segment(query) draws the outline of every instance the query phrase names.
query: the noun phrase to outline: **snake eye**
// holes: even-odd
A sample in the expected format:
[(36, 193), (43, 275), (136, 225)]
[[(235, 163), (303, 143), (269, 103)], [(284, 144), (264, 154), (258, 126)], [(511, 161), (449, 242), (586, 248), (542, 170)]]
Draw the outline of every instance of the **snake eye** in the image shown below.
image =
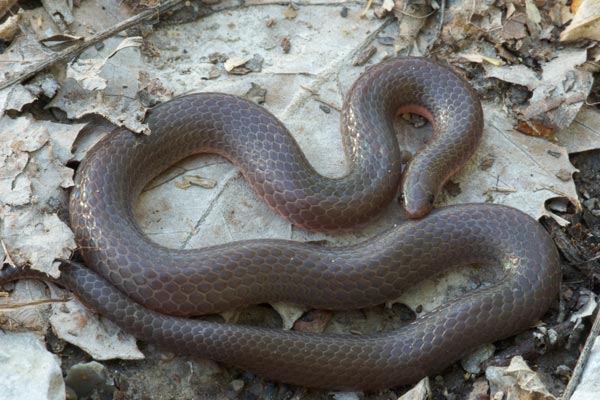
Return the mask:
[(429, 205), (433, 205), (435, 200), (435, 198), (434, 194), (430, 194), (428, 197), (428, 201)]

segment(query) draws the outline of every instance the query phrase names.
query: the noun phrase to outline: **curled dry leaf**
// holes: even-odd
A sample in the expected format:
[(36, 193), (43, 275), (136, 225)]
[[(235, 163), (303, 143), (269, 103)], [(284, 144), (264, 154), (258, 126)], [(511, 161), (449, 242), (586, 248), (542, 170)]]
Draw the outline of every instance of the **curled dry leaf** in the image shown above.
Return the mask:
[(486, 376), (490, 384), (490, 395), (509, 400), (557, 400), (554, 396), (550, 394), (536, 372), (532, 371), (521, 356), (515, 356), (508, 367), (489, 367), (486, 371)]
[(61, 34), (52, 35), (41, 40), (40, 42), (50, 48), (68, 45), (71, 45), (77, 42), (84, 40), (84, 37), (78, 36), (61, 33)]
[(583, 0), (581, 3), (568, 27), (561, 33), (560, 38), (561, 41), (592, 40), (600, 40), (600, 3), (596, 0)]
[(175, 182), (176, 187), (183, 189), (187, 189), (193, 185), (202, 187), (208, 189), (212, 189), (216, 187), (218, 181), (211, 179), (202, 177), (197, 175), (191, 176), (184, 176), (182, 181)]

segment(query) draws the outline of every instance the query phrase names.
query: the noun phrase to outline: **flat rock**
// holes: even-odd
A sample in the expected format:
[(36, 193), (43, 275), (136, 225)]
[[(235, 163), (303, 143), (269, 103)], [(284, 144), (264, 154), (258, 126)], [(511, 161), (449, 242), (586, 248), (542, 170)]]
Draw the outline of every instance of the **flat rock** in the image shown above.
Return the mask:
[(3, 400), (18, 400), (27, 399), (50, 400), (64, 400), (66, 395), (64, 383), (61, 370), (59, 357), (47, 351), (45, 344), (32, 333), (0, 332), (0, 374), (0, 391)]

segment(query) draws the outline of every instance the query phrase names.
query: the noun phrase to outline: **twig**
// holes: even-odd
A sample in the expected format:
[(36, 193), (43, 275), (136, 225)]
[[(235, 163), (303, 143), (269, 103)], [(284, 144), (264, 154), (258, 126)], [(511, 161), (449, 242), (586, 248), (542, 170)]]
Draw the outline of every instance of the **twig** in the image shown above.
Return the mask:
[(360, 18), (365, 18), (367, 13), (370, 8), (372, 4), (372, 0), (367, 0), (367, 3), (365, 7), (361, 13), (360, 16)]
[(490, 188), (483, 193), (485, 195), (489, 194), (490, 192), (509, 193), (514, 193), (518, 191), (516, 189), (508, 188), (502, 188), (495, 186), (494, 186)]
[(595, 320), (579, 358), (576, 366), (572, 374), (572, 376), (566, 388), (562, 398), (564, 400), (569, 400), (579, 383), (581, 376), (589, 358), (591, 351), (596, 339), (600, 333), (600, 310), (597, 311)]
[(157, 6), (142, 12), (115, 25), (101, 32), (97, 33), (70, 47), (61, 51), (34, 65), (27, 70), (16, 75), (0, 83), (0, 90), (30, 78), (58, 62), (64, 61), (74, 57), (84, 50), (95, 44), (115, 35), (116, 34), (139, 24), (160, 14), (182, 3), (185, 0), (168, 0)]
[(9, 252), (3, 240), (1, 238), (0, 241), (0, 245), (3, 252), (5, 258), (3, 262), (7, 263), (7, 264), (13, 268), (16, 268), (16, 266), (11, 257), (10, 256)]
[(593, 256), (593, 257), (583, 261), (574, 263), (571, 263), (571, 265), (575, 266), (582, 265), (593, 262), (593, 261), (600, 260), (600, 254)]
[(37, 300), (24, 303), (9, 303), (0, 305), (0, 311), (4, 312), (10, 310), (18, 309), (26, 307), (42, 305), (48, 304), (59, 303), (64, 303), (74, 299), (70, 296), (66, 296), (58, 299), (49, 299)]
[(441, 34), (443, 30), (444, 22), (445, 10), (446, 4), (446, 0), (441, 0), (440, 17), (440, 25), (437, 35), (441, 35)]
[(339, 112), (342, 112), (341, 108), (332, 103), (328, 102), (320, 97), (316, 91), (302, 85), (300, 87), (305, 90), (309, 92), (312, 95), (313, 99)]

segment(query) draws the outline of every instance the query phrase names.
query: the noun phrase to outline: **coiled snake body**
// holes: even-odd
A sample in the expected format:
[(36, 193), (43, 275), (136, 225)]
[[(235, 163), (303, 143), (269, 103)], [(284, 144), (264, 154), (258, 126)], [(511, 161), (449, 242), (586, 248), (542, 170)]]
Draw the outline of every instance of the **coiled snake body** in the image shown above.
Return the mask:
[[(71, 222), (81, 254), (90, 270), (75, 264), (63, 265), (60, 281), (85, 303), (140, 339), (154, 342), (178, 352), (198, 354), (275, 379), (308, 387), (373, 389), (410, 383), (445, 367), (479, 344), (510, 336), (528, 327), (547, 310), (558, 290), (560, 278), (557, 250), (550, 238), (537, 222), (517, 210), (503, 206), (476, 204), (448, 207), (430, 211), (441, 186), (476, 150), (484, 123), (478, 99), (465, 81), (445, 66), (423, 58), (398, 58), (381, 63), (366, 71), (349, 92), (342, 116), (343, 141), (351, 169), (340, 179), (324, 178), (313, 169), (286, 128), (266, 110), (243, 99), (222, 94), (206, 93), (176, 98), (153, 109), (148, 122), (153, 134), (139, 137), (121, 128), (95, 145), (80, 165), (70, 202)], [(174, 163), (198, 151), (219, 153), (235, 163), (251, 186), (270, 207), (299, 227), (327, 231), (344, 230), (368, 220), (393, 198), (400, 183), (406, 211), (414, 219), (356, 245), (335, 248), (282, 240), (251, 240), (194, 250), (169, 250), (149, 240), (138, 227), (132, 211), (137, 196), (150, 179)], [(506, 274), (500, 282), (456, 300), (420, 318), (399, 331), (365, 336), (323, 335), (190, 320), (182, 316), (219, 312), (252, 303), (286, 301), (329, 310), (372, 306), (394, 298), (421, 279), (457, 265), (492, 261), (501, 265)], [(392, 126), (393, 116), (399, 111), (420, 113), (432, 121), (436, 139), (413, 158), (407, 171), (400, 175), (400, 154)], [(0, 281), (39, 275), (35, 271), (0, 270)]]

